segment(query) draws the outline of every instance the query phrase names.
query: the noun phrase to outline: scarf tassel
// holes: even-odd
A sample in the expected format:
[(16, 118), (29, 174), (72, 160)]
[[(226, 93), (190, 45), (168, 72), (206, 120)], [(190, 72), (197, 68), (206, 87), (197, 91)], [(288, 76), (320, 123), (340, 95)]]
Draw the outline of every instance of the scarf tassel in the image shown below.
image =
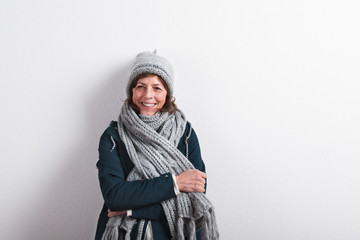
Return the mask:
[(202, 228), (201, 235), (202, 233), (202, 240), (214, 240), (219, 239), (219, 235), (215, 218), (215, 214), (213, 210), (214, 209), (209, 209), (209, 213), (208, 211), (203, 217)]
[[(105, 240), (120, 239), (124, 239), (124, 230), (120, 230), (119, 227), (115, 227), (109, 228), (107, 227), (104, 232), (102, 237), (101, 240)], [(130, 240), (130, 232), (126, 232), (125, 236), (125, 240)]]
[(188, 240), (196, 240), (196, 230), (195, 221), (192, 219), (185, 219), (185, 222), (184, 219), (181, 217), (179, 217), (177, 221), (177, 240), (184, 240), (185, 238), (185, 233), (186, 235)]
[[(130, 240), (130, 232), (127, 232), (125, 236), (125, 240)], [(120, 237), (120, 239), (121, 239), (121, 238)]]
[[(202, 217), (201, 230), (202, 240), (214, 240), (219, 239), (219, 235), (216, 224), (214, 211), (211, 209)], [(186, 235), (186, 239), (191, 240), (196, 240), (196, 225), (194, 220), (192, 219), (185, 218), (179, 217), (177, 221), (177, 234), (176, 239), (179, 240), (184, 240)]]
[(196, 240), (196, 230), (195, 221), (193, 220), (191, 220), (189, 224), (189, 234), (190, 232), (189, 240)]
[(179, 240), (183, 240), (185, 239), (184, 232), (184, 222), (182, 217), (179, 217), (177, 223), (177, 239)]
[(119, 228), (114, 226), (114, 227), (109, 228), (109, 227), (106, 228), (104, 232), (101, 240), (115, 239), (119, 239)]

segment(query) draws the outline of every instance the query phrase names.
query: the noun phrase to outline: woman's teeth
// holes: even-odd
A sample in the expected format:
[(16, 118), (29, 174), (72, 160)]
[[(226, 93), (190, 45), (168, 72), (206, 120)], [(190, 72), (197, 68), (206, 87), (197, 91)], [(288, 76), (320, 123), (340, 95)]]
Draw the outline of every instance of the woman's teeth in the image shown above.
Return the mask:
[(142, 103), (143, 105), (147, 107), (151, 107), (155, 105), (155, 103), (150, 104), (146, 103)]

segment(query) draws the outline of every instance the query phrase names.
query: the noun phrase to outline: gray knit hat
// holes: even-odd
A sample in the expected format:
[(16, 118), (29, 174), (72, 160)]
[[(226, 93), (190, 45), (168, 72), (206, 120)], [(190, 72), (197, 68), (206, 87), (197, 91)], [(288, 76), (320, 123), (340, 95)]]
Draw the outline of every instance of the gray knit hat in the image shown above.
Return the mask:
[(130, 86), (132, 82), (135, 78), (141, 74), (146, 73), (150, 73), (155, 74), (162, 78), (167, 85), (169, 89), (171, 95), (173, 95), (173, 68), (168, 60), (156, 54), (156, 50), (153, 52), (142, 52), (137, 55), (131, 69), (126, 93), (127, 93), (128, 98), (131, 90)]

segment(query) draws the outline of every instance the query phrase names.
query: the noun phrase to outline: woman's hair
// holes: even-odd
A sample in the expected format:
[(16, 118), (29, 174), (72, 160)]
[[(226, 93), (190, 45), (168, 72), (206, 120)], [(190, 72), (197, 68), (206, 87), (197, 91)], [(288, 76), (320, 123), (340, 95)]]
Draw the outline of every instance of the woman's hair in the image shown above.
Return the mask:
[(159, 76), (155, 74), (149, 73), (143, 73), (138, 76), (132, 81), (130, 85), (128, 97), (125, 101), (126, 102), (127, 102), (129, 106), (133, 108), (135, 112), (139, 113), (140, 111), (139, 107), (134, 103), (132, 99), (133, 97), (133, 92), (132, 90), (136, 85), (139, 79), (151, 76), (157, 76), (160, 80), (164, 86), (167, 92), (165, 104), (163, 106), (159, 111), (162, 112), (168, 112), (171, 114), (176, 112), (177, 111), (177, 107), (175, 103), (175, 99), (170, 93), (169, 88), (163, 79)]

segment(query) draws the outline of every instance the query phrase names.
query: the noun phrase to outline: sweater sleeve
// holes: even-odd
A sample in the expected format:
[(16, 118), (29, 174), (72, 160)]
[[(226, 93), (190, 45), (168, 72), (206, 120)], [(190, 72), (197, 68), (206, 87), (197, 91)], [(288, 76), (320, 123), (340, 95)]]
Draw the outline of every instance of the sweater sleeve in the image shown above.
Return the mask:
[(188, 140), (189, 149), (189, 153), (188, 157), (189, 161), (193, 164), (195, 168), (203, 172), (205, 172), (205, 165), (202, 159), (199, 141), (198, 142), (198, 138), (194, 129), (193, 128), (190, 136)]
[[(206, 172), (205, 164), (204, 163), (201, 154), (200, 144), (199, 143), (198, 138), (194, 129), (192, 129), (192, 131), (191, 135), (188, 140), (189, 149), (189, 153), (188, 158), (195, 168), (203, 172)], [(205, 190), (206, 192), (207, 184), (207, 179), (205, 179)]]
[(106, 130), (102, 136), (101, 135), (99, 146), (99, 160), (97, 164), (101, 191), (107, 207), (112, 211), (116, 211), (133, 209), (133, 215), (135, 209), (155, 204), (170, 198), (175, 197), (173, 181), (170, 173), (167, 173), (153, 179), (146, 180), (126, 181), (125, 173), (122, 167), (121, 160), (118, 152), (113, 147), (113, 143), (110, 135)]
[(158, 204), (155, 204), (139, 208), (133, 209), (132, 212), (132, 217), (138, 219), (154, 220), (158, 220), (165, 219), (166, 217), (162, 206), (160, 203), (156, 203)]

